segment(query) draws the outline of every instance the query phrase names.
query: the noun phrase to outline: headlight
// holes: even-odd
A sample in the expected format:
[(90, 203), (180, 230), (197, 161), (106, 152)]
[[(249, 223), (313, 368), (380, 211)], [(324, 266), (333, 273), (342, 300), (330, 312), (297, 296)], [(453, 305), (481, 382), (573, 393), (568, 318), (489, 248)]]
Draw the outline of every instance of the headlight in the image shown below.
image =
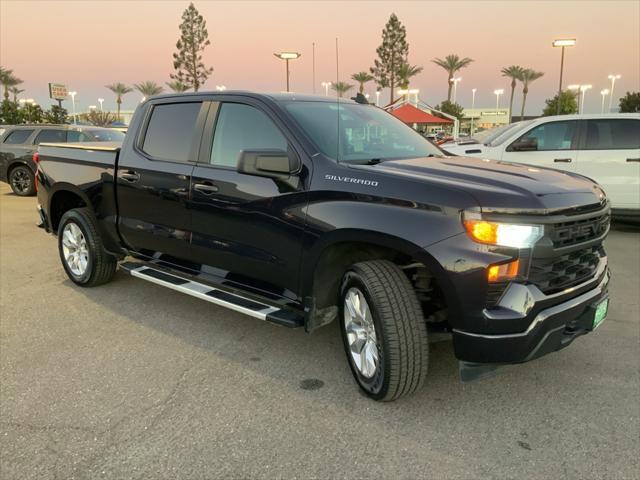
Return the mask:
[(543, 236), (544, 230), (542, 225), (527, 225), (496, 222), (492, 222), (481, 219), (478, 214), (471, 213), (465, 213), (463, 217), (463, 221), (466, 231), (473, 240), (482, 243), (500, 246), (518, 248), (530, 248)]

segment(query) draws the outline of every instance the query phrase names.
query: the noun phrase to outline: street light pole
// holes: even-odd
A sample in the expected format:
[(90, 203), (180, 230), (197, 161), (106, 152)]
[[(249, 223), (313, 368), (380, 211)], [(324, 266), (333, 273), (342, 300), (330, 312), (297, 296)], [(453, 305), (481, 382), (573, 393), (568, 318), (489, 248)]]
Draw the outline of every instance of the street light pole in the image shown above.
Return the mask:
[(101, 112), (105, 111), (103, 109), (103, 105), (104, 99), (102, 98), (98, 98), (98, 102), (100, 103), (100, 110)]
[(561, 56), (560, 73), (558, 95), (557, 110), (557, 114), (560, 115), (560, 96), (562, 92), (563, 70), (565, 47), (575, 46), (576, 42), (576, 39), (557, 39), (552, 42), (553, 47), (561, 47)]
[(609, 93), (610, 92), (609, 89), (604, 89), (599, 93), (602, 95), (601, 110), (601, 114), (605, 113), (604, 112), (605, 104), (605, 98)]
[(379, 107), (379, 101), (381, 93), (380, 90), (376, 90), (375, 95), (376, 93), (376, 106)]
[(72, 99), (73, 117), (73, 122), (75, 126), (77, 123), (76, 117), (75, 102), (75, 96), (77, 93), (76, 91), (72, 91), (68, 93), (71, 95)]
[(580, 113), (584, 115), (584, 104), (586, 93), (586, 91), (592, 88), (592, 85), (583, 85), (580, 87), (581, 95), (582, 93), (581, 104)]
[(471, 118), (470, 133), (470, 137), (473, 136), (474, 118), (475, 101), (475, 97), (477, 89), (473, 87), (472, 92), (472, 104), (471, 111), (472, 109)]
[(297, 52), (281, 52), (279, 53), (274, 53), (274, 57), (275, 56), (285, 61), (286, 65), (286, 91), (289, 92), (290, 90), (289, 80), (290, 76), (289, 71), (289, 60), (297, 59), (302, 55)]
[(325, 88), (325, 96), (328, 96), (328, 91), (329, 87), (333, 84), (330, 82), (321, 82), (321, 86)]
[(611, 85), (609, 101), (609, 113), (611, 113), (613, 96), (614, 94), (614, 89), (616, 80), (621, 78), (621, 75), (617, 74), (619, 75), (609, 75), (608, 77), (611, 81)]

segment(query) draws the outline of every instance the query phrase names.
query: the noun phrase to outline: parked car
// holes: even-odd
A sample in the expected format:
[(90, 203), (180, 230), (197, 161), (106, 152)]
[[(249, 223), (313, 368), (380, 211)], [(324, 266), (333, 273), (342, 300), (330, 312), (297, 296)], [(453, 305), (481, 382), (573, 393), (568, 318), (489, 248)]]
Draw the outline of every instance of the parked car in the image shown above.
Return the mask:
[(594, 329), (607, 317), (609, 269), (603, 243), (609, 228), (609, 204), (599, 185), (577, 174), (470, 158), (448, 157), (419, 134), (382, 109), (346, 100), (288, 94), (225, 92), (157, 96), (139, 105), (121, 148), (95, 149), (95, 145), (39, 145), (38, 206), (42, 227), (57, 235), (61, 264), (72, 282), (86, 288), (110, 282), (118, 265), (135, 277), (286, 327), (304, 327), (308, 333), (335, 320), (339, 321), (348, 362), (358, 385), (375, 400), (392, 400), (418, 390), (427, 376), (430, 338), (451, 337), (463, 379), (477, 378), (494, 370), (497, 365), (525, 362), (560, 349)]
[(640, 114), (605, 114), (601, 115), (571, 115), (544, 117), (534, 120), (514, 123), (496, 132), (482, 144), (468, 145), (442, 144), (441, 148), (451, 154), (530, 164), (534, 166), (554, 168), (584, 175), (598, 182), (604, 189), (611, 200), (613, 215), (622, 218), (640, 220)]
[(8, 183), (15, 194), (22, 196), (30, 196), (35, 194), (34, 178), (36, 166), (32, 156), (41, 142), (71, 143), (80, 142), (122, 142), (124, 134), (116, 130), (92, 126), (52, 125), (35, 124), (30, 125), (2, 126), (0, 134), (0, 181)]

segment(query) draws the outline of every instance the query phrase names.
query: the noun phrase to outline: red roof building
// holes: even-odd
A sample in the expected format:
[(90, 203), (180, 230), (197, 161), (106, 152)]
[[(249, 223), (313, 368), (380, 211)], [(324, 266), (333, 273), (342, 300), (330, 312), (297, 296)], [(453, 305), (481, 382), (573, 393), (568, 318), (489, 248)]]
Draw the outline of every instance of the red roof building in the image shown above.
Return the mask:
[(391, 114), (406, 124), (449, 124), (453, 123), (452, 120), (435, 116), (417, 108), (412, 105), (405, 103), (405, 104), (395, 109), (391, 110)]

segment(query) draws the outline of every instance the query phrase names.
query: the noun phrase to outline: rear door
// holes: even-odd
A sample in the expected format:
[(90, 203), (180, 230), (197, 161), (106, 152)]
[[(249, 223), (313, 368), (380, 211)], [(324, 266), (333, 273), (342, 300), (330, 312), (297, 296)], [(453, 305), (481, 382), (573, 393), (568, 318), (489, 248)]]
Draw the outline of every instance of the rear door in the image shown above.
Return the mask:
[[(502, 160), (570, 171), (574, 171), (577, 158), (577, 145), (579, 125), (578, 120), (563, 120), (543, 123), (533, 127), (506, 146), (505, 150), (502, 156)], [(522, 141), (529, 141), (533, 146), (526, 150), (518, 150), (517, 144)]]
[(208, 104), (201, 101), (161, 99), (147, 105), (145, 116), (131, 147), (124, 150), (119, 159), (117, 185), (117, 196), (119, 216), (119, 232), (129, 249), (151, 259), (160, 259), (175, 264), (181, 264), (190, 257), (191, 216), (188, 206), (191, 177), (197, 155), (199, 142)]
[(591, 178), (601, 184), (611, 201), (613, 208), (640, 209), (640, 119), (626, 118), (600, 118), (583, 120), (583, 130), (576, 171), (581, 174)]
[(31, 158), (33, 151), (33, 147), (30, 140), (34, 133), (35, 129), (17, 128), (5, 132), (0, 149), (0, 179), (3, 181), (8, 181), (8, 175), (9, 171), (16, 162), (28, 164), (35, 170)]
[(193, 218), (192, 252), (203, 274), (211, 276), (211, 280), (225, 283), (266, 295), (296, 299), (302, 246), (301, 241), (304, 225), (303, 209), (307, 200), (306, 192), (307, 170), (301, 169), (300, 173), (285, 180), (239, 173), (237, 167), (239, 153), (244, 150), (289, 150), (297, 155), (293, 137), (288, 133), (283, 124), (257, 101), (249, 99), (242, 101), (235, 99), (231, 102), (213, 103), (203, 137), (199, 162), (193, 173), (191, 205)]

